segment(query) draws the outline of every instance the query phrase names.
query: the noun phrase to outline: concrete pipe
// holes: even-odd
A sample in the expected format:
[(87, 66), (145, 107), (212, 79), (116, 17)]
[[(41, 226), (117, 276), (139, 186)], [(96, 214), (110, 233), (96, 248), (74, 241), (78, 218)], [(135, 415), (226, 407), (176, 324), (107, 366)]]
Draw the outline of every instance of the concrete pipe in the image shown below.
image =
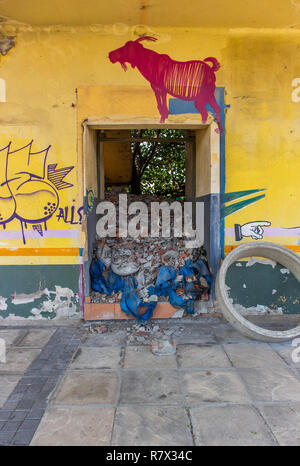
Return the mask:
[(281, 331), (265, 329), (258, 326), (249, 321), (237, 312), (230, 301), (226, 287), (226, 275), (229, 267), (236, 261), (242, 258), (256, 256), (270, 259), (279, 263), (291, 271), (300, 283), (300, 257), (285, 247), (269, 242), (260, 242), (258, 243), (249, 243), (239, 246), (226, 256), (219, 270), (216, 281), (216, 297), (225, 318), (241, 333), (251, 338), (264, 341), (270, 341), (277, 342), (289, 340), (300, 336), (300, 325), (292, 329)]

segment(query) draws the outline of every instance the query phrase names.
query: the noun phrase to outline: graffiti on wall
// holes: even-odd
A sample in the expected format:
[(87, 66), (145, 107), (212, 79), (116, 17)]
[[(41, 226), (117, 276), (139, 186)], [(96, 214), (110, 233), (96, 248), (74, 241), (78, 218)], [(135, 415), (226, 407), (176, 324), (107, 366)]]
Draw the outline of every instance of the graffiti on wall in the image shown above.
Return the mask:
[(234, 231), (236, 241), (240, 241), (244, 238), (250, 237), (255, 240), (260, 239), (260, 240), (264, 239), (264, 236), (279, 237), (300, 237), (300, 226), (289, 227), (269, 228), (265, 231), (265, 227), (271, 227), (271, 222), (267, 221), (252, 221), (242, 225), (235, 224)]
[(258, 194), (266, 189), (253, 189), (255, 190), (234, 191), (236, 192), (225, 193), (221, 195), (222, 210), (221, 211), (222, 217), (224, 218), (238, 211), (259, 201), (260, 200), (265, 198), (265, 194)]
[(242, 225), (236, 223), (234, 227), (235, 231), (235, 237), (236, 241), (240, 241), (244, 238), (250, 238), (254, 240), (262, 240), (264, 235), (264, 228), (270, 226), (272, 222), (266, 221), (251, 221), (253, 222), (248, 222)]
[(84, 206), (79, 207), (81, 208), (76, 208), (76, 206), (72, 205), (73, 206), (60, 207), (56, 216), (57, 217), (57, 221), (63, 220), (64, 223), (73, 225), (82, 224)]
[[(265, 198), (265, 194), (257, 194), (266, 189), (255, 189), (253, 190), (249, 190), (226, 193), (221, 195), (222, 209), (222, 217), (224, 218), (253, 204), (260, 200)], [(234, 228), (234, 232), (236, 241), (240, 241), (244, 238), (250, 238), (250, 237), (254, 240), (259, 240), (263, 239), (264, 233), (264, 228), (268, 227), (272, 224), (267, 221), (254, 221), (246, 223), (245, 225), (235, 224)], [(226, 205), (227, 202), (230, 205)]]
[(87, 215), (88, 214), (92, 211), (95, 204), (95, 197), (94, 193), (92, 189), (88, 189), (90, 190), (86, 190), (86, 194), (84, 200), (84, 211)]
[(46, 164), (47, 158), (51, 145), (41, 151), (33, 152), (33, 140), (26, 145), (17, 149), (13, 149), (11, 142), (0, 150), (0, 224), (5, 229), (7, 224), (15, 219), (19, 220), (22, 232), (23, 243), (26, 244), (25, 231), (30, 223), (33, 229), (43, 237), (43, 231), (47, 229), (47, 222), (54, 214), (57, 210), (59, 205), (59, 191), (73, 186), (74, 185), (63, 180), (73, 170), (73, 166), (64, 167), (58, 169), (56, 164)]
[[(266, 237), (300, 237), (300, 226), (288, 227), (281, 227), (273, 228), (271, 221), (265, 220), (252, 220), (243, 224), (235, 223), (233, 229), (229, 228), (226, 229), (227, 234), (234, 236), (236, 241), (241, 241), (245, 238), (250, 238), (253, 240), (262, 240)], [(265, 198), (265, 194), (253, 195), (261, 191), (265, 191), (265, 189), (258, 189), (254, 190), (242, 191), (228, 193), (221, 195), (222, 209), (222, 219), (249, 206)], [(229, 205), (225, 206), (227, 202)]]
[(194, 101), (196, 107), (200, 113), (204, 124), (208, 117), (206, 106), (210, 105), (215, 113), (218, 126), (217, 132), (222, 133), (222, 126), (220, 114), (220, 108), (215, 98), (215, 84), (216, 80), (215, 73), (220, 67), (218, 60), (213, 57), (207, 57), (203, 61), (195, 60), (185, 62), (181, 62), (171, 59), (167, 54), (160, 54), (152, 50), (146, 48), (140, 43), (143, 41), (156, 41), (157, 39), (151, 36), (143, 36), (134, 41), (129, 41), (123, 46), (109, 53), (109, 58), (112, 63), (120, 63), (125, 72), (128, 69), (126, 63), (129, 63), (133, 68), (137, 68), (143, 76), (150, 84), (155, 94), (157, 102), (157, 107), (161, 116), (160, 122), (164, 123), (170, 113), (167, 104), (167, 94), (186, 101)]

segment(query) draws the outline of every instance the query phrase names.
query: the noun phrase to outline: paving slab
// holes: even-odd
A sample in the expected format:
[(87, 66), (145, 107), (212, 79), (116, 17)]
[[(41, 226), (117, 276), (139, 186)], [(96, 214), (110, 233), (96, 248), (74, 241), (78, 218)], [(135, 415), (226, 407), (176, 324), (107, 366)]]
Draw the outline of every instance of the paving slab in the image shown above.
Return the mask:
[(225, 344), (224, 348), (228, 356), (232, 363), (236, 367), (259, 367), (286, 366), (286, 364), (282, 358), (274, 351), (270, 348), (268, 344), (261, 343), (257, 343), (247, 344), (245, 343), (241, 344)]
[(18, 431), (15, 435), (13, 439), (13, 445), (18, 446), (28, 446), (33, 436), (33, 432), (31, 431)]
[(116, 368), (120, 367), (121, 359), (121, 348), (114, 346), (110, 347), (83, 347), (79, 348), (70, 366), (70, 369), (105, 369)]
[(177, 351), (177, 356), (179, 363), (180, 367), (187, 368), (194, 368), (223, 367), (231, 367), (230, 361), (225, 353), (222, 348), (218, 345), (209, 346), (187, 345), (179, 345)]
[(139, 346), (135, 347), (127, 346), (126, 350), (124, 366), (126, 368), (177, 368), (176, 355), (160, 356), (155, 356), (152, 352), (150, 346)]
[(51, 408), (45, 414), (31, 442), (32, 446), (106, 446), (110, 445), (111, 436), (114, 414), (114, 409), (107, 407), (94, 407), (92, 408), (80, 407), (74, 408)]
[(227, 344), (236, 343), (249, 342), (249, 344), (252, 340), (243, 335), (236, 330), (229, 324), (220, 324), (216, 325), (212, 325), (211, 331), (216, 338), (218, 342), (223, 343), (229, 343)]
[(120, 399), (120, 404), (133, 403), (146, 403), (169, 404), (177, 404), (183, 402), (179, 384), (179, 379), (177, 371), (167, 370), (158, 370), (151, 369), (147, 370), (128, 370), (123, 372), (122, 379)]
[(6, 347), (14, 345), (14, 343), (18, 341), (22, 334), (24, 334), (24, 336), (26, 332), (16, 329), (0, 329), (0, 338), (2, 338), (5, 340), (6, 346)]
[(263, 367), (265, 368), (258, 368), (238, 369), (239, 372), (253, 400), (258, 401), (263, 401), (267, 402), (274, 401), (283, 401), (300, 402), (300, 381), (295, 376), (292, 371), (283, 367), (271, 368)]
[(274, 405), (272, 406), (260, 406), (259, 409), (266, 420), (278, 442), (282, 446), (300, 446), (300, 406), (286, 406)]
[(249, 406), (231, 405), (225, 406), (202, 406), (191, 409), (191, 416), (196, 445), (215, 446), (267, 446), (276, 444), (273, 438), (270, 430), (253, 407)]
[(295, 368), (294, 371), (295, 374), (298, 379), (300, 380), (300, 368)]
[(250, 399), (244, 386), (235, 372), (228, 370), (229, 371), (219, 370), (206, 370), (202, 371), (195, 371), (183, 372), (183, 379), (189, 405), (201, 402), (226, 402), (249, 403)]
[[(0, 364), (0, 444), (21, 445), (102, 445), (109, 445), (112, 434), (113, 445), (192, 445), (191, 428), (195, 435), (197, 445), (271, 445), (277, 442), (281, 445), (299, 445), (300, 365), (291, 361), (292, 343), (268, 344), (244, 338), (228, 324), (214, 322), (210, 324), (169, 320), (159, 324), (170, 338), (177, 342), (177, 355), (156, 357), (151, 353), (151, 338), (145, 338), (143, 344), (128, 341), (125, 326), (114, 323), (117, 327), (102, 334), (87, 334), (84, 328), (73, 327), (63, 328), (30, 324), (21, 329), (0, 329), (0, 337), (6, 335), (8, 342), (8, 364)], [(186, 410), (189, 406), (192, 414), (192, 427)]]
[(30, 347), (43, 348), (55, 331), (54, 329), (31, 329), (18, 344), (18, 346), (25, 347)]
[(292, 346), (292, 341), (281, 343), (274, 343), (270, 344), (273, 350), (277, 352), (284, 361), (289, 365), (300, 368), (300, 338), (298, 343), (297, 346)]
[(213, 333), (209, 329), (205, 328), (201, 328), (201, 326), (192, 324), (190, 325), (184, 325), (184, 331), (175, 331), (172, 336), (174, 341), (177, 345), (182, 344), (195, 344), (208, 345), (212, 345), (218, 343)]
[(115, 403), (116, 401), (118, 385), (118, 375), (112, 372), (88, 371), (83, 373), (73, 372), (68, 373), (62, 381), (52, 401), (53, 405), (77, 405), (100, 404), (108, 404)]
[(40, 349), (18, 348), (10, 347), (6, 353), (6, 363), (0, 363), (0, 372), (14, 372), (19, 373), (24, 372), (37, 357), (40, 353)]
[(112, 446), (187, 446), (192, 445), (192, 437), (189, 428), (190, 421), (184, 408), (180, 407), (144, 407), (140, 406), (128, 407), (117, 407), (112, 438)]
[(20, 377), (15, 375), (0, 375), (0, 408), (1, 408), (10, 394), (16, 386), (17, 384), (20, 379)]
[(0, 431), (0, 446), (5, 445), (10, 445), (15, 435), (15, 432), (13, 431), (8, 431), (6, 432)]
[(82, 345), (85, 346), (101, 347), (104, 346), (121, 346), (125, 344), (127, 333), (121, 330), (121, 331), (108, 332), (104, 333), (94, 334), (89, 334), (88, 336), (84, 336), (82, 340)]

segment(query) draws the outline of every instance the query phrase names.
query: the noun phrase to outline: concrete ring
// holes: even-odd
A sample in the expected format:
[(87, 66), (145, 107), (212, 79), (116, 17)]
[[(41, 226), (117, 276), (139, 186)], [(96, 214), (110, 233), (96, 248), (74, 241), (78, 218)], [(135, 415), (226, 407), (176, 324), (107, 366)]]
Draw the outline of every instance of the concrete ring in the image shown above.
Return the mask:
[(256, 256), (271, 259), (281, 264), (288, 269), (289, 269), (300, 283), (300, 257), (285, 247), (269, 242), (260, 242), (258, 243), (249, 243), (239, 246), (227, 255), (222, 264), (218, 272), (216, 282), (216, 297), (225, 318), (240, 332), (248, 337), (259, 340), (278, 342), (293, 339), (300, 336), (300, 325), (292, 329), (281, 331), (265, 329), (258, 326), (249, 321), (237, 312), (230, 301), (226, 287), (226, 275), (229, 267), (236, 261), (242, 258)]

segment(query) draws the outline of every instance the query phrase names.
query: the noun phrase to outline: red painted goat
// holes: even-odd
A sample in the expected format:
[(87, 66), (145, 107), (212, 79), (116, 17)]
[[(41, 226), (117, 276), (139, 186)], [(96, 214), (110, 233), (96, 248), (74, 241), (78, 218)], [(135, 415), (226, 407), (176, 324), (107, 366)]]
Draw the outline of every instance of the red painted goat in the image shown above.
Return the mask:
[[(149, 49), (144, 48), (140, 42), (145, 40), (152, 41), (156, 41), (156, 38), (149, 36), (143, 36), (134, 41), (129, 41), (123, 46), (109, 53), (109, 58), (112, 63), (119, 62), (124, 70), (127, 70), (126, 62), (131, 64), (132, 68), (137, 67), (140, 72), (149, 82), (155, 94), (157, 102), (157, 106), (161, 116), (160, 122), (164, 123), (169, 114), (167, 103), (167, 93), (174, 97), (188, 101), (194, 101), (196, 106), (202, 117), (203, 122), (206, 122), (208, 115), (206, 108), (206, 104), (210, 104), (215, 113), (218, 125), (218, 132), (222, 133), (222, 128), (220, 114), (220, 108), (214, 96), (216, 78), (215, 73), (221, 66), (215, 57), (208, 57), (204, 61), (196, 60), (184, 62), (175, 61), (167, 55), (158, 53)], [(206, 62), (211, 62), (211, 66)]]

